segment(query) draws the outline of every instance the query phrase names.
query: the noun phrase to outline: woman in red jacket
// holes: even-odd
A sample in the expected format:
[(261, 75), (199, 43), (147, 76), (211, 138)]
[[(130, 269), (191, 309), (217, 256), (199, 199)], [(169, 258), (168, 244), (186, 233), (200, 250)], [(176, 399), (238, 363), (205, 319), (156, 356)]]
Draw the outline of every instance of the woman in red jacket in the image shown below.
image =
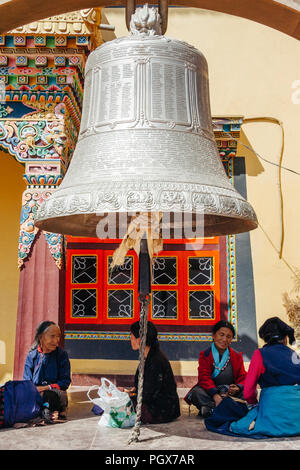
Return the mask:
[(210, 347), (200, 353), (198, 371), (198, 383), (186, 394), (185, 401), (190, 405), (192, 404), (199, 409), (199, 415), (205, 417), (209, 417), (213, 410), (222, 400), (227, 395), (241, 398), (243, 393), (243, 387), (246, 376), (242, 355), (236, 352), (229, 346), (235, 335), (235, 330), (231, 323), (222, 320), (214, 325), (212, 332), (213, 341)]

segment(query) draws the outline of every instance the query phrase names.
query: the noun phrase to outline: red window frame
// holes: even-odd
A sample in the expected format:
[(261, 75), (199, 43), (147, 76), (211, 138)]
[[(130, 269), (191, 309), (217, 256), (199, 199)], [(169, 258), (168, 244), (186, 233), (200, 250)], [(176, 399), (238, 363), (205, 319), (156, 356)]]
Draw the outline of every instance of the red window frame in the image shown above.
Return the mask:
[[(81, 324), (89, 323), (90, 324), (100, 323), (100, 313), (102, 310), (102, 297), (101, 280), (102, 276), (101, 267), (101, 262), (98, 260), (102, 258), (102, 250), (90, 250), (74, 249), (72, 250), (67, 250), (66, 265), (67, 265), (66, 276), (65, 314), (66, 323)], [(96, 317), (72, 317), (72, 291), (82, 289), (97, 289), (97, 301), (96, 305), (97, 309), (97, 313)], [(80, 256), (78, 255), (87, 256), (97, 256), (97, 283), (72, 283), (73, 264), (72, 261), (73, 256)]]
[[(136, 267), (138, 264), (138, 258), (135, 252), (131, 250), (127, 253), (126, 257), (133, 256), (133, 280), (132, 284), (109, 284), (108, 273), (109, 275), (108, 266), (108, 262), (109, 256), (113, 256), (114, 250), (103, 250), (103, 287), (102, 291), (103, 293), (102, 316), (102, 324), (130, 324), (135, 321), (139, 319), (139, 307), (138, 296), (136, 295), (138, 287), (138, 273)], [(133, 290), (133, 316), (129, 318), (108, 317), (108, 294), (109, 290)]]
[[(148, 318), (159, 324), (195, 325), (209, 325), (213, 324), (220, 319), (220, 258), (218, 250), (190, 251), (161, 251), (157, 257), (177, 257), (177, 281), (176, 285), (152, 285), (152, 292), (156, 291), (165, 290), (165, 291), (176, 290), (178, 293), (177, 299), (178, 305), (177, 311), (179, 316), (175, 319), (152, 318), (152, 307)], [(210, 285), (189, 285), (188, 278), (188, 259), (191, 257), (213, 257), (214, 261), (214, 284)], [(189, 310), (189, 297), (188, 293), (191, 291), (212, 291), (215, 293), (214, 298), (214, 318), (210, 319), (190, 319), (188, 314)]]
[[(132, 249), (126, 256), (133, 256), (134, 261), (133, 278), (133, 284), (109, 284), (108, 279), (107, 258), (113, 254), (114, 249), (106, 249), (106, 243), (119, 243), (121, 240), (109, 240), (89, 239), (78, 237), (67, 237), (67, 242), (82, 244), (82, 248), (67, 248), (66, 265), (66, 283), (65, 312), (67, 324), (76, 324), (123, 325), (130, 324), (139, 319), (138, 284), (138, 257)], [(157, 324), (166, 325), (212, 325), (220, 319), (220, 252), (219, 237), (214, 237), (209, 239), (197, 240), (197, 246), (203, 242), (203, 250), (165, 250), (160, 252), (157, 257), (177, 257), (177, 285), (152, 284), (152, 292), (159, 290), (164, 291), (177, 290), (177, 319), (152, 318), (152, 299), (149, 311), (149, 318)], [(210, 285), (189, 285), (188, 278), (188, 257), (214, 257), (214, 283)], [(134, 291), (133, 300), (133, 316), (129, 318), (108, 318), (108, 290), (122, 290), (127, 288)], [(72, 289), (97, 289), (97, 317), (72, 317)], [(189, 319), (189, 291), (214, 291), (214, 317), (210, 319)], [(72, 256), (97, 256), (97, 283), (87, 283), (83, 284), (72, 283)], [(191, 244), (191, 240), (171, 240), (165, 241), (165, 245), (182, 244)], [(85, 249), (86, 245), (92, 243), (102, 245), (93, 249)]]

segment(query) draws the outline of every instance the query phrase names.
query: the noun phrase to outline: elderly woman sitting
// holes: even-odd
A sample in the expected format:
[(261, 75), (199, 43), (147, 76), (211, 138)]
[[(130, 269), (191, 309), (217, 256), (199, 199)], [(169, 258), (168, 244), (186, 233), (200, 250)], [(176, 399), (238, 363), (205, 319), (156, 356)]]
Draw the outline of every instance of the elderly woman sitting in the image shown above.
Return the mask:
[(43, 321), (37, 328), (34, 343), (26, 358), (24, 369), (23, 380), (31, 380), (41, 394), (44, 402), (49, 403), (50, 410), (59, 412), (59, 418), (66, 418), (66, 412), (68, 403), (67, 390), (71, 382), (70, 363), (67, 352), (62, 349), (58, 346), (61, 334), (58, 326), (53, 321)]
[(221, 403), (223, 398), (228, 395), (231, 396), (241, 397), (243, 392), (243, 387), (246, 376), (242, 355), (234, 351), (230, 346), (232, 340), (235, 336), (235, 329), (228, 321), (220, 321), (214, 325), (212, 332), (213, 341), (210, 347), (200, 353), (199, 359), (198, 376), (198, 383), (186, 394), (185, 401), (190, 405), (192, 404), (199, 409), (199, 415), (205, 417), (210, 416), (214, 408)]

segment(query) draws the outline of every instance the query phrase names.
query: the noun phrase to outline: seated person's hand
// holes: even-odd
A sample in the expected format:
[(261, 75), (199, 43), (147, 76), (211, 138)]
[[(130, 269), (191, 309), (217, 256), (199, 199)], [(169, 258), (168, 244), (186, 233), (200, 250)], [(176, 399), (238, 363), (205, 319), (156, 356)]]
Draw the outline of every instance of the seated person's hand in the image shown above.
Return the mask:
[(231, 384), (229, 387), (228, 394), (229, 396), (233, 396), (239, 393), (240, 392), (240, 388), (236, 385), (235, 384)]
[(51, 417), (51, 421), (54, 423), (61, 423), (65, 422), (65, 419), (61, 419), (59, 415), (59, 412), (58, 411), (54, 411), (53, 413), (52, 411)]
[(221, 395), (217, 394), (216, 393), (213, 397), (213, 399), (215, 403), (216, 407), (217, 406), (222, 402), (222, 399)]
[(130, 387), (132, 388), (124, 388), (124, 390), (122, 390), (130, 395), (133, 394), (135, 394), (136, 390), (136, 388), (134, 387)]
[(129, 387), (118, 387), (118, 388), (121, 392), (125, 392), (129, 394), (129, 395), (135, 393), (136, 390), (135, 387), (127, 388)]
[(44, 391), (49, 390), (49, 386), (47, 385), (43, 385), (41, 386), (36, 386), (37, 389), (39, 393), (42, 393)]

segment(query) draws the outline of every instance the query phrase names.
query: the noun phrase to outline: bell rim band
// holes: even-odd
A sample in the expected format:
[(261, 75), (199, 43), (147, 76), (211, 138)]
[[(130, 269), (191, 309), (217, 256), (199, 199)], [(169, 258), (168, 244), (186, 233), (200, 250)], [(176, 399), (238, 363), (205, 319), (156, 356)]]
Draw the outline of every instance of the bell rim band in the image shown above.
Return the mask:
[[(251, 206), (235, 189), (214, 188), (210, 193), (207, 187), (187, 184), (181, 186), (172, 184), (166, 185), (158, 191), (159, 183), (155, 183), (144, 185), (147, 190), (139, 190), (137, 184), (123, 181), (116, 185), (113, 192), (111, 186), (102, 185), (101, 189), (79, 192), (71, 195), (67, 193), (68, 189), (59, 189), (48, 199), (44, 201), (37, 213), (35, 226), (43, 230), (65, 234), (96, 237), (96, 225), (105, 214), (152, 212), (192, 214), (204, 214), (204, 232), (206, 236), (227, 234), (229, 223), (231, 227), (231, 233), (239, 233), (255, 229), (258, 224), (255, 213)], [(211, 226), (212, 219), (215, 226), (214, 232)]]

